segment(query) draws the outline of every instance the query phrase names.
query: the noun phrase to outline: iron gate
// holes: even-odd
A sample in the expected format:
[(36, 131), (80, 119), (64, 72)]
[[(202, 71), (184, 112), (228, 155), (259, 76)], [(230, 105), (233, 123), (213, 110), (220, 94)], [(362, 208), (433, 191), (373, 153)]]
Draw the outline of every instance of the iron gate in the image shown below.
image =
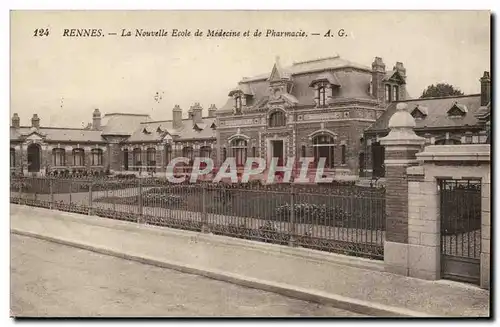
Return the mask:
[(440, 201), (441, 237), (441, 274), (443, 278), (472, 283), (479, 284), (480, 280), (481, 224), (481, 182), (478, 180), (465, 180), (467, 179), (455, 180), (444, 179), (439, 181)]

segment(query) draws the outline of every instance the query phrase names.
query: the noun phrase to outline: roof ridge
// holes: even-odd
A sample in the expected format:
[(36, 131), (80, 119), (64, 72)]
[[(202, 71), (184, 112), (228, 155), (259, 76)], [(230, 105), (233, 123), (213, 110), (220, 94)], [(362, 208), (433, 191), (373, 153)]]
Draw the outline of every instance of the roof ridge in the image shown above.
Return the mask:
[(313, 62), (324, 61), (334, 59), (341, 59), (339, 54), (334, 55), (336, 56), (325, 57), (313, 59), (302, 61), (294, 62), (293, 61), (292, 66), (309, 63)]
[(119, 115), (130, 116), (140, 116), (149, 117), (149, 114), (144, 114), (128, 113), (124, 113), (116, 112), (114, 113), (106, 113), (104, 116), (104, 117), (109, 116)]
[[(37, 129), (48, 129), (67, 130), (75, 130), (86, 131), (90, 131), (101, 132), (100, 130), (96, 130), (83, 128), (69, 127), (56, 127), (46, 126), (42, 126)], [(26, 128), (30, 129), (33, 127), (31, 126), (19, 126), (19, 128)], [(9, 127), (17, 129), (19, 129), (12, 126)]]
[(427, 98), (423, 98), (409, 99), (401, 101), (394, 102), (394, 103), (398, 103), (400, 102), (402, 103), (416, 101), (435, 100), (445, 99), (462, 98), (478, 96), (482, 95), (478, 93), (478, 94), (461, 95), (453, 96), (434, 97)]

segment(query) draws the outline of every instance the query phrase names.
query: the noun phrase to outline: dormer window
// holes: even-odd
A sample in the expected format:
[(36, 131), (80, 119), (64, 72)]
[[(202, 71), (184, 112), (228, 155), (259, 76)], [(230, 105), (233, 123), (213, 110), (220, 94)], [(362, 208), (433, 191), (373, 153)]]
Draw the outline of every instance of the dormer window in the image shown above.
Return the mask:
[(423, 106), (417, 105), (413, 110), (411, 113), (412, 117), (416, 119), (423, 119), (427, 116), (428, 112), (427, 108)]
[(341, 85), (335, 73), (330, 72), (326, 72), (319, 75), (310, 82), (309, 87), (314, 87), (315, 91), (315, 95), (314, 99), (317, 107), (324, 107), (328, 105), (329, 99), (339, 95), (340, 91)]
[(160, 126), (157, 128), (157, 133), (162, 133), (163, 132)]
[(146, 128), (144, 128), (143, 131), (144, 134), (151, 134), (149, 130)]
[(467, 107), (464, 105), (455, 102), (451, 108), (447, 111), (448, 116), (452, 118), (455, 117), (459, 118), (465, 116), (468, 111)]
[(319, 106), (326, 106), (326, 88), (325, 86), (321, 86), (318, 88), (319, 96)]

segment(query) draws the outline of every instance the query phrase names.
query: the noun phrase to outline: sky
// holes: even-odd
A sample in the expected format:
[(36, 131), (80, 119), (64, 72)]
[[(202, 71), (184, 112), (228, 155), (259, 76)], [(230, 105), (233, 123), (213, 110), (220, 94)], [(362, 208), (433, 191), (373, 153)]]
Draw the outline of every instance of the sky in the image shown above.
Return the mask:
[[(10, 56), (11, 106), (10, 115), (15, 112), (19, 114), (22, 125), (29, 125), (34, 112), (40, 117), (42, 126), (81, 127), (91, 121), (94, 109), (99, 108), (102, 114), (117, 112), (149, 114), (156, 120), (171, 119), (171, 109), (178, 103), (185, 112), (197, 101), (203, 106), (205, 115), (211, 103), (220, 108), (227, 100), (229, 91), (236, 86), (242, 77), (270, 73), (277, 55), (282, 63), (285, 67), (295, 62), (337, 55), (354, 62), (370, 66), (375, 56), (382, 57), (388, 71), (398, 61), (402, 61), (407, 71), (407, 89), (412, 97), (418, 97), (428, 85), (443, 82), (450, 83), (467, 94), (480, 93), (479, 79), (485, 71), (490, 71), (490, 13), (485, 11), (266, 11), (53, 11), (11, 11), (11, 45)], [(121, 37), (122, 29), (167, 30), (170, 34), (173, 29), (195, 31), (199, 29), (206, 34), (208, 29), (242, 32), (271, 29), (278, 31), (305, 31), (309, 36), (305, 38), (240, 37), (236, 38), (180, 37)], [(87, 38), (62, 36), (64, 29), (84, 29), (102, 29), (104, 37)], [(309, 34), (331, 32), (336, 34), (339, 29), (344, 29), (348, 36), (327, 38)], [(49, 36), (33, 36), (34, 29), (49, 29)], [(154, 102), (155, 92), (162, 94), (161, 102)], [(114, 32), (116, 36), (107, 35)]]

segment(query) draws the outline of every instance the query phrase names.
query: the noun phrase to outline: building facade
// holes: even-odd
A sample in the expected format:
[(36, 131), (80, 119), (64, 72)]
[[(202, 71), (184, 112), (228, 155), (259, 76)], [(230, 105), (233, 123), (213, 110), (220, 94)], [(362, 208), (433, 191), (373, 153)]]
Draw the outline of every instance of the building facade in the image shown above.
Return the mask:
[[(102, 116), (98, 108), (92, 114), (92, 122), (86, 129), (43, 127), (37, 114), (33, 115), (30, 126), (21, 126), (19, 116), (13, 113), (10, 131), (10, 154), (11, 172), (15, 174), (96, 174), (132, 172), (136, 174), (165, 174), (169, 162), (176, 157), (211, 157), (218, 166), (228, 157), (234, 157), (241, 168), (249, 157), (260, 157), (269, 162), (276, 157), (279, 165), (295, 164), (302, 157), (314, 157), (313, 168), (324, 157), (326, 174), (335, 177), (384, 177), (384, 147), (377, 141), (388, 134), (387, 124), (399, 102), (405, 102), (416, 121), (416, 133), (426, 138), (428, 144), (484, 143), (489, 141), (491, 102), (491, 77), (487, 71), (480, 80), (482, 94), (442, 98), (410, 99), (406, 89), (407, 74), (403, 63), (398, 62), (389, 71), (381, 58), (375, 57), (370, 68), (335, 56), (296, 63), (283, 68), (278, 57), (269, 73), (244, 78), (229, 92), (225, 104), (219, 109), (213, 104), (208, 108), (206, 117), (199, 102), (192, 105), (184, 118), (182, 109), (177, 105), (172, 109), (172, 120), (156, 121), (144, 114), (109, 113)], [(287, 162), (290, 157), (296, 161)]]
[(215, 104), (209, 108), (209, 117), (202, 117), (202, 108), (197, 102), (189, 111), (189, 117), (182, 119), (182, 109), (178, 106), (173, 107), (173, 120), (153, 121), (148, 115), (117, 113), (106, 114), (103, 118), (97, 108), (92, 115), (92, 123), (84, 129), (44, 127), (40, 125), (40, 119), (36, 113), (31, 120), (31, 126), (21, 126), (18, 114), (13, 114), (10, 132), (10, 165), (12, 174), (33, 175), (102, 175), (108, 173), (133, 173), (145, 175), (149, 173), (160, 175), (165, 174), (168, 163), (172, 158), (183, 156), (190, 158), (200, 156), (215, 157)]
[(402, 63), (397, 62), (392, 71), (386, 71), (382, 58), (375, 58), (371, 68), (335, 56), (326, 58), (295, 63), (289, 67), (282, 67), (278, 57), (270, 73), (243, 79), (239, 82), (237, 87), (229, 92), (229, 98), (226, 103), (217, 113), (217, 142), (219, 162), (228, 156), (236, 157), (238, 164), (242, 164), (248, 156), (265, 158), (269, 162), (273, 157), (278, 158), (278, 164), (286, 164), (287, 157), (313, 157), (316, 166), (320, 158), (325, 158), (325, 167), (327, 172), (336, 176), (357, 175), (359, 170), (359, 154), (363, 146), (363, 132), (373, 124), (385, 112), (388, 102), (406, 99), (406, 71)]
[[(415, 130), (416, 134), (426, 139), (426, 145), (473, 144), (490, 143), (491, 101), (491, 78), (489, 72), (484, 72), (480, 80), (481, 90), (480, 94), (436, 98), (410, 99), (402, 101), (408, 105), (408, 110), (415, 120), (416, 125)], [(384, 165), (385, 155), (384, 147), (380, 145), (379, 139), (386, 136), (389, 132), (388, 125), (389, 119), (396, 111), (397, 102), (389, 104), (379, 119), (364, 132), (364, 148), (360, 153), (360, 158), (367, 158), (361, 163), (363, 176), (384, 177), (385, 173)]]

